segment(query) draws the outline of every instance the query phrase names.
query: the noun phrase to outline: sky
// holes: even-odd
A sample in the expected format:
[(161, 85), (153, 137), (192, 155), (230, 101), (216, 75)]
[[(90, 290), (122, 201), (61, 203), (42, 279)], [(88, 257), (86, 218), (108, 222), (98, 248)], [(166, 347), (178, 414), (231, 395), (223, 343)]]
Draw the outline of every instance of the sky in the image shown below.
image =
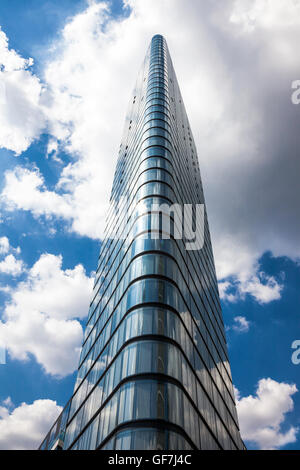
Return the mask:
[(206, 200), (242, 437), (249, 449), (300, 449), (300, 363), (297, 348), (300, 344), (300, 245), (299, 182), (300, 106), (292, 102), (292, 82), (300, 78), (300, 59), (297, 47), (300, 39), (300, 0), (232, 0), (187, 2), (183, 0), (113, 0), (109, 2), (78, 0), (1, 0), (0, 9), (0, 363), (0, 449), (34, 449), (38, 446), (72, 393), (78, 359), (117, 156), (128, 100), (151, 37), (158, 33), (164, 35), (168, 44), (196, 143)]

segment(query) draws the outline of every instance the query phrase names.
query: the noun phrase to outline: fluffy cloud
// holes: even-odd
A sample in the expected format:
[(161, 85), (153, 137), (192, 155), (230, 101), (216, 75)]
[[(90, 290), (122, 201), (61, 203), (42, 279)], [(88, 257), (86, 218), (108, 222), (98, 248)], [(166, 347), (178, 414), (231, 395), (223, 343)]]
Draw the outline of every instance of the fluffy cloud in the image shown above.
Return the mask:
[(3, 319), (0, 323), (0, 344), (6, 347), (11, 357), (20, 360), (27, 360), (31, 353), (47, 373), (60, 376), (71, 373), (77, 366), (78, 356), (82, 340), (82, 328), (78, 320), (86, 316), (92, 288), (92, 279), (87, 277), (82, 266), (78, 265), (73, 269), (62, 270), (62, 257), (46, 253), (28, 270), (26, 280), (19, 283), (15, 289), (10, 291), (11, 298), (5, 307)]
[[(38, 171), (18, 168), (7, 174), (2, 200), (8, 210), (21, 209), (30, 210), (37, 217), (44, 215), (65, 218), (76, 233), (96, 238), (102, 237), (104, 220), (127, 101), (147, 44), (153, 34), (159, 32), (165, 35), (170, 48), (198, 150), (207, 202), (217, 268), (219, 278), (237, 287), (238, 295), (250, 294), (259, 301), (266, 302), (280, 298), (281, 286), (275, 279), (261, 276), (258, 260), (268, 250), (275, 256), (288, 256), (295, 260), (299, 259), (300, 218), (298, 211), (299, 192), (298, 177), (300, 166), (298, 151), (300, 145), (299, 124), (299, 110), (290, 100), (291, 82), (298, 77), (300, 62), (296, 47), (300, 39), (299, 21), (300, 3), (287, 0), (283, 9), (280, 0), (238, 1), (224, 0), (221, 7), (214, 2), (186, 2), (182, 0), (127, 0), (126, 5), (132, 10), (126, 18), (112, 21), (104, 4), (90, 1), (85, 11), (73, 17), (64, 27), (59, 38), (53, 45), (50, 58), (44, 70), (43, 89), (33, 95), (47, 121), (51, 137), (48, 151), (59, 158), (59, 149), (64, 147), (75, 159), (62, 169), (55, 189), (50, 191)], [(19, 196), (22, 188), (25, 198)]]
[(0, 273), (9, 275), (16, 276), (20, 275), (23, 271), (24, 267), (22, 260), (16, 259), (15, 254), (20, 254), (20, 248), (14, 248), (10, 245), (9, 240), (6, 236), (0, 237), (0, 256), (6, 254), (5, 258), (0, 261)]
[(297, 435), (298, 429), (293, 426), (289, 427), (286, 431), (282, 431), (282, 427), (285, 421), (287, 413), (293, 410), (294, 406), (292, 397), (297, 391), (295, 384), (280, 383), (270, 378), (259, 380), (255, 396), (250, 395), (246, 397), (241, 398), (237, 389), (236, 391), (237, 407), (241, 432), (243, 439), (253, 443), (260, 449), (274, 449), (282, 447), (297, 440)]
[(230, 20), (234, 23), (241, 25), (246, 32), (252, 32), (256, 29), (263, 28), (263, 29), (284, 28), (296, 27), (300, 25), (300, 19), (298, 13), (300, 13), (300, 6), (298, 1), (282, 3), (280, 0), (256, 0), (252, 1), (248, 0), (235, 0), (234, 8), (231, 15)]
[(0, 28), (0, 136), (0, 146), (14, 151), (16, 155), (27, 149), (30, 144), (40, 133), (46, 124), (46, 119), (40, 103), (42, 91), (42, 86), (39, 79), (28, 69), (34, 64), (32, 58), (26, 59), (22, 58), (17, 52), (9, 48), (8, 39), (5, 33)]
[(4, 237), (0, 237), (0, 254), (4, 254), (8, 252), (9, 250), (9, 241), (7, 237), (5, 235)]
[(11, 274), (9, 275), (16, 276), (22, 273), (23, 269), (23, 263), (21, 260), (17, 260), (14, 255), (11, 254), (6, 256), (4, 260), (0, 262), (0, 273)]
[(0, 255), (6, 254), (10, 252), (12, 252), (18, 254), (21, 252), (20, 247), (14, 248), (14, 247), (10, 245), (9, 239), (5, 236), (1, 237), (0, 238)]
[(232, 327), (233, 330), (242, 333), (247, 332), (249, 331), (250, 323), (245, 317), (241, 316), (237, 316), (235, 317), (234, 318), (234, 323)]
[(258, 270), (256, 274), (252, 274), (248, 277), (244, 275), (240, 275), (239, 280), (235, 277), (219, 282), (219, 291), (221, 299), (230, 302), (236, 302), (239, 300), (244, 299), (247, 294), (251, 295), (255, 300), (261, 304), (268, 303), (272, 301), (280, 299), (283, 288), (283, 284), (274, 278), (274, 276), (269, 276)]
[(10, 397), (2, 402), (0, 406), (0, 450), (33, 450), (37, 449), (48, 431), (62, 410), (62, 406), (58, 406), (56, 402), (48, 399), (35, 400), (32, 404), (23, 403), (14, 409)]
[[(8, 207), (32, 211), (33, 215), (38, 216), (42, 215), (49, 216), (54, 214), (58, 217), (62, 217), (67, 218), (72, 217), (72, 202), (70, 197), (64, 197), (52, 191), (47, 191), (44, 184), (44, 179), (37, 169), (31, 171), (18, 165), (13, 171), (8, 171), (5, 176), (6, 184), (1, 197), (6, 201)], [(15, 191), (17, 187), (18, 191)]]
[[(268, 276), (263, 273), (259, 273), (259, 275), (254, 276), (244, 282), (241, 282), (239, 286), (240, 292), (243, 294), (250, 293), (259, 303), (267, 303), (271, 301), (280, 299), (283, 286), (272, 276)], [(263, 278), (265, 282), (261, 282)]]

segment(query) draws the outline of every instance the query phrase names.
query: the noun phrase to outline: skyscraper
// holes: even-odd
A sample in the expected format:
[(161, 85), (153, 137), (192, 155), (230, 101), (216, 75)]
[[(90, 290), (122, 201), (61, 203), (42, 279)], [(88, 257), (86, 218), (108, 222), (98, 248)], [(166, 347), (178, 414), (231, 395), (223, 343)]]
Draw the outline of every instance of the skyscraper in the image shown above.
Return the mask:
[[(127, 116), (113, 184), (105, 233), (100, 254), (73, 396), (41, 445), (42, 449), (60, 447), (67, 449), (244, 449), (240, 436), (209, 230), (196, 149), (166, 42), (162, 36), (156, 35), (152, 39), (136, 83)], [(202, 246), (186, 248), (191, 237), (192, 226), (201, 228)], [(176, 210), (167, 214), (169, 206), (191, 208), (184, 220), (176, 218)], [(195, 219), (195, 207), (204, 207), (200, 224)], [(181, 230), (187, 219), (194, 221), (188, 233)], [(170, 233), (164, 231), (165, 217), (169, 217)], [(154, 206), (166, 208), (155, 211)]]

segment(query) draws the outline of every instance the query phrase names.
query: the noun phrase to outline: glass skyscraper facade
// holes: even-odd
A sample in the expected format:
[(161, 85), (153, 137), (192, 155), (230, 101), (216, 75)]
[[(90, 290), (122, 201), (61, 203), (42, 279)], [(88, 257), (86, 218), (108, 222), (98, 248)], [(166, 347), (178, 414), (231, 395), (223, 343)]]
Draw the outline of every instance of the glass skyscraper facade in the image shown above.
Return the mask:
[[(166, 42), (162, 36), (156, 35), (152, 39), (135, 86), (125, 124), (112, 190), (105, 234), (101, 249), (73, 396), (39, 448), (140, 450), (147, 449), (178, 450), (201, 449), (244, 449), (240, 435), (233, 389), (206, 210), (204, 209), (202, 249), (186, 250), (186, 239), (163, 235), (162, 224), (163, 214), (150, 212), (153, 205), (205, 205), (196, 149), (185, 109)], [(177, 223), (171, 215), (171, 225)]]

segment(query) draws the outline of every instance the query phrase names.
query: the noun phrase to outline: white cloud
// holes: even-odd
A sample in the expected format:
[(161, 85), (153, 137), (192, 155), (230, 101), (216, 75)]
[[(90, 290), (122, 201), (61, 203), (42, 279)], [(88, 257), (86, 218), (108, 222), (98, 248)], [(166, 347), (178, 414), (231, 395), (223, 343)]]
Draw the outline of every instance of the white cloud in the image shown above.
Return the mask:
[(45, 399), (36, 400), (31, 404), (23, 403), (18, 407), (11, 409), (13, 405), (10, 398), (2, 401), (2, 407), (0, 404), (0, 450), (36, 450), (63, 408), (57, 405), (56, 401)]
[(50, 135), (49, 150), (59, 158), (56, 148), (65, 148), (75, 159), (62, 169), (56, 188), (50, 191), (39, 171), (18, 168), (7, 173), (2, 200), (8, 210), (22, 209), (31, 211), (36, 217), (45, 216), (61, 217), (69, 222), (71, 231), (97, 239), (102, 236), (106, 206), (109, 196), (126, 106), (140, 64), (151, 36), (158, 32), (164, 34), (168, 42), (196, 141), (205, 190), (218, 275), (220, 280), (234, 279), (240, 297), (248, 293), (262, 303), (280, 298), (281, 285), (274, 279), (261, 276), (257, 260), (268, 250), (275, 256), (288, 256), (295, 260), (300, 258), (299, 242), (300, 220), (298, 212), (299, 188), (298, 182), (299, 158), (298, 108), (290, 102), (290, 83), (298, 75), (300, 61), (294, 47), (300, 40), (298, 1), (286, 0), (283, 11), (279, 1), (246, 1), (224, 0), (220, 7), (208, 2), (187, 2), (183, 0), (131, 0), (126, 2), (133, 11), (128, 17), (117, 21), (110, 19), (103, 4), (90, 2), (86, 10), (70, 19), (53, 45), (44, 71), (43, 88), (39, 90), (39, 109), (47, 119)]
[(2, 273), (9, 274), (13, 276), (17, 276), (21, 274), (24, 268), (24, 266), (22, 260), (17, 260), (14, 255), (10, 254), (6, 256), (4, 260), (0, 262), (0, 273)]
[(247, 293), (252, 295), (258, 302), (262, 303), (267, 303), (271, 301), (280, 299), (283, 286), (277, 282), (273, 276), (268, 276), (260, 272), (259, 275), (251, 277), (244, 282), (241, 282), (239, 286), (240, 291), (243, 295)]
[(232, 327), (233, 330), (238, 332), (241, 333), (247, 332), (249, 331), (250, 323), (245, 317), (241, 316), (238, 316), (234, 317), (234, 323)]
[(14, 406), (12, 400), (10, 399), (12, 398), (8, 396), (7, 398), (2, 401), (2, 404), (6, 406), (8, 408), (10, 408)]
[(59, 146), (58, 142), (56, 139), (50, 138), (48, 142), (46, 155), (48, 159), (48, 157), (50, 157), (55, 161), (61, 164), (63, 164), (63, 162), (61, 158), (56, 154), (58, 154)]
[(54, 152), (55, 153), (57, 152), (58, 148), (58, 144), (57, 140), (53, 139), (49, 139), (49, 141), (47, 147), (47, 155), (49, 155)]
[(0, 255), (8, 255), (4, 259), (0, 261), (0, 273), (14, 276), (18, 276), (23, 272), (24, 268), (24, 263), (20, 260), (16, 259), (15, 254), (19, 255), (21, 251), (19, 247), (15, 248), (10, 245), (9, 240), (6, 236), (0, 237)]
[(4, 237), (0, 237), (0, 254), (4, 254), (8, 252), (10, 247), (8, 238), (5, 235)]
[(233, 385), (234, 392), (236, 403), (240, 398), (240, 393), (238, 389)]
[(297, 438), (298, 428), (291, 426), (284, 432), (281, 427), (284, 425), (287, 413), (293, 410), (294, 404), (292, 397), (297, 391), (296, 385), (292, 385), (267, 378), (259, 381), (255, 396), (240, 397), (240, 393), (236, 389), (237, 408), (242, 438), (246, 441), (252, 442), (260, 449), (274, 449), (282, 447), (290, 443), (296, 442)]
[(234, 285), (232, 285), (232, 283), (228, 281), (222, 281), (218, 283), (219, 294), (221, 299), (224, 300), (231, 302), (236, 302), (239, 298), (239, 296), (236, 289), (234, 289)]
[(63, 376), (73, 372), (77, 365), (78, 356), (82, 340), (82, 327), (77, 319), (84, 318), (87, 314), (88, 306), (92, 288), (92, 279), (86, 276), (82, 265), (78, 265), (72, 269), (62, 269), (62, 257), (46, 253), (28, 270), (26, 280), (18, 284), (16, 288), (10, 290), (10, 299), (5, 307), (3, 320), (0, 324), (0, 344), (6, 347), (11, 357), (20, 360), (27, 360), (31, 353), (48, 374)]
[(261, 28), (271, 29), (278, 28), (289, 29), (292, 27), (299, 27), (300, 23), (300, 4), (298, 0), (291, 2), (282, 3), (281, 0), (235, 0), (234, 7), (230, 19), (232, 22), (242, 26), (245, 32), (252, 32), (256, 29)]
[(12, 72), (17, 70), (21, 70), (25, 69), (33, 63), (33, 58), (26, 59), (22, 58), (17, 52), (12, 49), (9, 49), (8, 44), (8, 39), (4, 32), (0, 29), (0, 40), (1, 62), (1, 69), (3, 69), (7, 72)]
[(16, 155), (27, 149), (31, 142), (38, 136), (47, 123), (41, 106), (40, 99), (42, 90), (42, 86), (39, 79), (27, 69), (33, 64), (32, 58), (26, 59), (22, 58), (17, 52), (9, 48), (8, 39), (4, 32), (0, 29), (0, 81), (1, 85), (0, 92), (0, 148), (4, 147), (15, 152)]
[(3, 200), (7, 201), (7, 205), (17, 209), (30, 210), (36, 216), (45, 215), (46, 217), (51, 216), (54, 214), (58, 217), (68, 218), (72, 216), (72, 202), (70, 197), (64, 197), (52, 191), (47, 191), (44, 185), (44, 179), (37, 169), (32, 171), (18, 166), (12, 171), (8, 171), (5, 176), (6, 184), (2, 194)]
[[(283, 288), (283, 284), (279, 283), (273, 276), (269, 276), (262, 272), (257, 267), (257, 274), (249, 274), (249, 276), (241, 275), (237, 279), (237, 275), (229, 280), (219, 282), (218, 286), (221, 299), (230, 302), (236, 302), (242, 299), (244, 299), (247, 294), (252, 296), (255, 300), (261, 304), (268, 303), (272, 301), (280, 299)], [(281, 275), (281, 280), (283, 280)]]

